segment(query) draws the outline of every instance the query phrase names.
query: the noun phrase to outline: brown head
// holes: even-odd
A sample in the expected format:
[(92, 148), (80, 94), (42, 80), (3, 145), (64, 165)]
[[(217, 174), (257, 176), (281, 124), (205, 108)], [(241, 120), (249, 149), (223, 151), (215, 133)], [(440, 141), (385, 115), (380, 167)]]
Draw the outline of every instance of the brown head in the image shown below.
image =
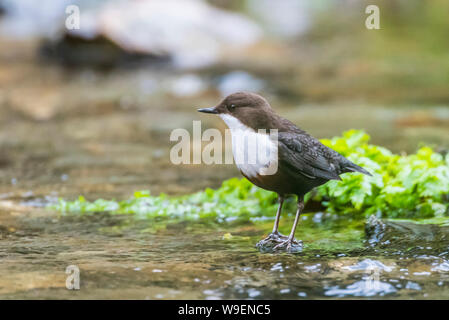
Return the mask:
[(238, 120), (246, 126), (255, 130), (262, 129), (275, 129), (279, 127), (280, 118), (275, 114), (267, 100), (261, 96), (257, 94), (249, 92), (238, 92), (230, 95), (223, 99), (217, 106), (209, 108), (198, 109), (199, 112), (215, 114), (219, 115), (230, 127), (230, 122), (225, 120), (234, 118)]

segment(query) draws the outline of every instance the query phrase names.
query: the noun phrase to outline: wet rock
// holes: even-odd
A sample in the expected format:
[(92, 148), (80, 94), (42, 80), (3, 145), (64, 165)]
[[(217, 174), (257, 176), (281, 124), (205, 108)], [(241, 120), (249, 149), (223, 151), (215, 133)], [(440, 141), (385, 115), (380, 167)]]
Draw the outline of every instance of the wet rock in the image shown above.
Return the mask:
[(261, 30), (257, 25), (241, 15), (225, 11), (214, 7), (201, 0), (142, 0), (130, 2), (120, 1), (108, 2), (97, 8), (82, 10), (80, 20), (83, 25), (79, 29), (65, 30), (63, 36), (45, 45), (44, 53), (49, 56), (71, 65), (87, 64), (104, 66), (108, 67), (130, 60), (144, 60), (148, 59), (170, 61), (177, 67), (190, 68), (206, 66), (215, 63), (225, 51), (240, 49), (252, 44), (260, 38)]
[(449, 240), (449, 227), (432, 224), (418, 224), (413, 222), (401, 221), (381, 220), (373, 215), (368, 218), (365, 227), (365, 232), (368, 243), (372, 246), (383, 246), (392, 245), (396, 246), (402, 244), (408, 245), (426, 242), (431, 242), (440, 245), (447, 244)]

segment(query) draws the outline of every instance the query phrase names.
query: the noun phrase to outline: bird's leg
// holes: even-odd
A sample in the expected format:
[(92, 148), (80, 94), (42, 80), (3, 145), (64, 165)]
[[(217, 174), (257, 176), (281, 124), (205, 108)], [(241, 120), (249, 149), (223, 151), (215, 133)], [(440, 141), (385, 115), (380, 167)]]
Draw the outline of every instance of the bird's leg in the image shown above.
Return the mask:
[(304, 201), (302, 197), (298, 197), (298, 203), (297, 210), (295, 218), (290, 234), (287, 239), (283, 241), (279, 244), (274, 247), (273, 250), (276, 250), (285, 248), (287, 252), (291, 252), (292, 250), (292, 245), (298, 245), (301, 243), (297, 241), (296, 241), (294, 237), (297, 225), (299, 221), (299, 219), (304, 208)]
[(277, 211), (272, 233), (271, 233), (264, 239), (259, 242), (256, 246), (259, 247), (272, 246), (275, 244), (280, 243), (288, 238), (287, 236), (280, 234), (278, 230), (281, 213), (284, 200), (284, 196), (280, 195), (279, 196), (279, 206)]
[(270, 234), (276, 237), (284, 238), (288, 238), (284, 235), (280, 234), (278, 230), (281, 213), (284, 200), (284, 196), (279, 195), (278, 197), (279, 201), (279, 206), (276, 215), (272, 233)]

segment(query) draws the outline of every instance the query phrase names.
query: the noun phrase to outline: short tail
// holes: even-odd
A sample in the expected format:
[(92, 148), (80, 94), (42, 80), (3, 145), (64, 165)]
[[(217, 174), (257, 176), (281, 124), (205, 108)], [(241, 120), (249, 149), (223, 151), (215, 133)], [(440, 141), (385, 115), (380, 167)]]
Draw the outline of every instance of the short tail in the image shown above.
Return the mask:
[(349, 161), (348, 162), (345, 166), (344, 166), (342, 171), (345, 172), (359, 172), (365, 174), (369, 176), (372, 176), (372, 174), (363, 168)]

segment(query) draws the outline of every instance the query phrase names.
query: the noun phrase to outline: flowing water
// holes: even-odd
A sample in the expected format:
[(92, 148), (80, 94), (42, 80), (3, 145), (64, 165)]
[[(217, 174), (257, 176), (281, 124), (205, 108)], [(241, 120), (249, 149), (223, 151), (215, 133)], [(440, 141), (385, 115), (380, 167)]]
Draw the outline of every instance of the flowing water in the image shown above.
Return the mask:
[[(405, 243), (370, 243), (365, 236), (365, 221), (354, 221), (347, 217), (335, 219), (319, 212), (305, 214), (296, 235), (305, 242), (303, 252), (296, 254), (261, 254), (254, 246), (272, 227), (273, 219), (219, 224), (209, 221), (138, 220), (131, 216), (102, 213), (87, 215), (64, 215), (44, 208), (59, 196), (71, 200), (82, 194), (88, 199), (107, 198), (128, 199), (135, 190), (150, 189), (152, 193), (184, 194), (219, 185), (224, 179), (239, 175), (234, 166), (174, 165), (169, 162), (170, 132), (175, 128), (191, 129), (193, 120), (202, 120), (203, 127), (225, 128), (220, 120), (196, 113), (195, 108), (209, 106), (217, 102), (219, 94), (210, 87), (222, 80), (211, 70), (195, 75), (171, 73), (150, 69), (107, 72), (64, 70), (54, 65), (38, 65), (26, 44), (6, 46), (10, 49), (0, 52), (0, 299), (30, 298), (81, 299), (101, 298), (134, 299), (229, 299), (234, 298), (257, 299), (279, 298), (302, 299), (325, 298), (449, 298), (449, 267), (447, 242), (416, 239)], [(448, 146), (447, 109), (436, 106), (396, 108), (381, 105), (349, 104), (299, 104), (295, 99), (283, 100), (273, 94), (270, 99), (278, 111), (317, 137), (331, 137), (351, 128), (364, 128), (373, 138), (373, 142), (398, 151), (412, 151), (422, 142)], [(81, 290), (66, 290), (66, 268), (71, 265), (80, 269)], [(281, 221), (281, 231), (287, 234), (294, 217), (286, 212)], [(200, 92), (191, 95), (192, 81)], [(259, 83), (270, 84), (268, 77)]]
[[(253, 245), (270, 230), (272, 221), (256, 223), (243, 222), (236, 225), (216, 225), (202, 221), (194, 222), (137, 220), (131, 217), (99, 213), (82, 216), (75, 215), (63, 216), (44, 210), (12, 205), (10, 210), (3, 209), (0, 249), (0, 299), (24, 298), (81, 299), (101, 298), (106, 299), (281, 299), (346, 298), (416, 298), (449, 299), (447, 287), (449, 283), (449, 252), (441, 249), (441, 243), (435, 249), (421, 242), (408, 247), (389, 245), (379, 249), (371, 247), (364, 239), (363, 221), (335, 220), (319, 214), (305, 214), (296, 237), (305, 240), (303, 252), (296, 254), (260, 254)], [(80, 271), (80, 290), (66, 290), (66, 267), (76, 265)], [(287, 232), (292, 221), (291, 217), (283, 220), (281, 231)]]

